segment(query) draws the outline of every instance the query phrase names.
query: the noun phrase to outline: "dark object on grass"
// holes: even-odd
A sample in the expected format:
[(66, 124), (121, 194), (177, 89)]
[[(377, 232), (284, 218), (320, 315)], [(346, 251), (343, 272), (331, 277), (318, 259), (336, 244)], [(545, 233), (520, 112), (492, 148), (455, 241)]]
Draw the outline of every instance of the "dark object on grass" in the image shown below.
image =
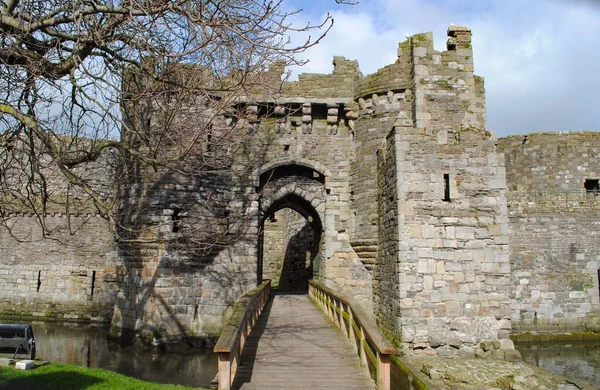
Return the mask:
[(0, 351), (5, 352), (14, 353), (13, 358), (19, 353), (28, 355), (30, 359), (35, 359), (35, 351), (36, 353), (34, 334), (31, 325), (21, 324), (0, 324)]

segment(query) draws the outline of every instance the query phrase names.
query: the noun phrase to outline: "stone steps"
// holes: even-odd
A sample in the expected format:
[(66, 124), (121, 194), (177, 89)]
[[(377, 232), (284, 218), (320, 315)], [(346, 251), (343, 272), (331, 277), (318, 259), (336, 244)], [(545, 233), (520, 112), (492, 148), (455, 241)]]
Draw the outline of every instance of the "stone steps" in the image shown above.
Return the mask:
[(378, 253), (378, 246), (376, 240), (366, 240), (362, 241), (351, 242), (353, 249), (358, 256), (365, 267), (368, 271), (372, 271), (377, 263)]

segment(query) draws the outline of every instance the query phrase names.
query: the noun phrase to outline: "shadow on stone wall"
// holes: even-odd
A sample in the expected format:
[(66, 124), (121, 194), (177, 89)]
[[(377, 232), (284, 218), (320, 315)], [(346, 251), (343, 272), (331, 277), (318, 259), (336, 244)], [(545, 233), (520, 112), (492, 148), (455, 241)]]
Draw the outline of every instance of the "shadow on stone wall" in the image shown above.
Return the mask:
[(280, 275), (279, 282), (279, 288), (284, 291), (308, 291), (308, 280), (310, 280), (313, 272), (314, 258), (318, 251), (318, 232), (314, 231), (312, 226), (307, 222), (300, 231), (293, 235), (288, 242)]
[(248, 249), (256, 239), (256, 233), (248, 228), (256, 224), (256, 216), (245, 213), (252, 199), (236, 197), (231, 189), (234, 185), (230, 172), (200, 172), (207, 167), (185, 167), (194, 174), (187, 175), (169, 170), (154, 173), (134, 162), (124, 164), (126, 177), (122, 191), (123, 204), (120, 217), (122, 225), (118, 247), (120, 264), (117, 274), (119, 293), (115, 302), (110, 337), (128, 345), (137, 338), (154, 343), (175, 340), (195, 335), (215, 335), (222, 324), (225, 308), (232, 305), (255, 280), (255, 276), (243, 269), (245, 257), (253, 258)]

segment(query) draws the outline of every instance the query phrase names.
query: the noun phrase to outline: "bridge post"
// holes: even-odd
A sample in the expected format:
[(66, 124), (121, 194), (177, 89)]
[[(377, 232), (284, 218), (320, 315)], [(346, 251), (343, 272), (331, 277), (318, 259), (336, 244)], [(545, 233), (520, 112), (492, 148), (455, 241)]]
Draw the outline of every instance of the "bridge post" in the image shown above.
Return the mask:
[(341, 330), (344, 336), (348, 337), (348, 332), (346, 322), (344, 318), (344, 311), (345, 313), (344, 307), (344, 303), (340, 301), (340, 311), (339, 315), (340, 325)]
[(349, 322), (348, 336), (351, 341), (353, 346), (355, 350), (355, 352), (358, 352), (358, 348), (354, 331), (353, 322), (354, 324), (353, 313), (350, 307), (349, 308), (349, 318), (348, 322)]
[(231, 386), (231, 370), (230, 357), (228, 353), (218, 353), (218, 390), (230, 390)]
[(377, 356), (377, 390), (390, 390), (391, 384), (391, 377), (390, 356), (378, 353)]
[(362, 326), (359, 326), (359, 356), (361, 363), (361, 365), (368, 367), (367, 354), (366, 356), (365, 346), (366, 342), (365, 337), (364, 330)]

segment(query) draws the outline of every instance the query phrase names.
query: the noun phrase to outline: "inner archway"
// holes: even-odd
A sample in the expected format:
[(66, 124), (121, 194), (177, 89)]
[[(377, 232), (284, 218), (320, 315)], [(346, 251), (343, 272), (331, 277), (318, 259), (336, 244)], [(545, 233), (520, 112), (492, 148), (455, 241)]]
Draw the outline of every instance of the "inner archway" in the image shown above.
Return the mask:
[(321, 233), (320, 228), (313, 220), (311, 216), (305, 217), (293, 209), (287, 207), (279, 210), (270, 215), (264, 220), (262, 233), (263, 237), (263, 244), (262, 275), (263, 279), (271, 279), (273, 286), (283, 291), (291, 291), (306, 292), (308, 288), (308, 282), (316, 273), (316, 268), (318, 263), (319, 245)]

